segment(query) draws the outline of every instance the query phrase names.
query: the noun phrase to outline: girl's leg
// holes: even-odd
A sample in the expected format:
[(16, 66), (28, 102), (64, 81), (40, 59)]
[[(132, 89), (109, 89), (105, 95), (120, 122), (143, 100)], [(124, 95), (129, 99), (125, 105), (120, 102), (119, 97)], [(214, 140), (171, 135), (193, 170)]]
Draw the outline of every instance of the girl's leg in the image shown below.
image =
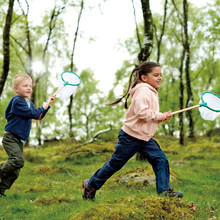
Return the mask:
[(149, 162), (152, 166), (156, 176), (156, 184), (157, 192), (160, 193), (164, 191), (165, 190), (171, 189), (169, 182), (170, 174), (169, 167), (169, 163), (164, 153), (160, 148), (160, 147), (154, 139), (150, 139), (147, 143), (146, 141), (145, 144), (141, 149), (139, 152), (145, 157), (146, 157)]
[(134, 138), (127, 134), (122, 130), (119, 133), (119, 140), (115, 147), (115, 151), (112, 155), (109, 161), (104, 164), (102, 168), (96, 171), (94, 175), (90, 178), (89, 183), (90, 186), (97, 190), (101, 188), (108, 178), (109, 178), (117, 171), (121, 169), (124, 165), (140, 148), (140, 143), (139, 145), (140, 140)]

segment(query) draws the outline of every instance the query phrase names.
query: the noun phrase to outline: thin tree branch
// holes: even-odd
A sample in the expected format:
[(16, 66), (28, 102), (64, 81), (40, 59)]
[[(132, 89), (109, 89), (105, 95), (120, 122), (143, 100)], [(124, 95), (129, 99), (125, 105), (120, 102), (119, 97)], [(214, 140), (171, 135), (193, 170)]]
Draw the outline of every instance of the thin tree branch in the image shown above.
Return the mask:
[(137, 37), (140, 50), (141, 50), (141, 43), (140, 38), (139, 31), (136, 18), (136, 14), (135, 10), (134, 1), (132, 0), (132, 4), (134, 17), (135, 21), (136, 29), (136, 33)]
[(90, 150), (82, 151), (77, 151), (75, 150), (85, 145), (93, 143), (98, 137), (100, 135), (104, 133), (108, 132), (112, 130), (112, 126), (110, 123), (109, 127), (110, 126), (109, 128), (99, 131), (88, 141), (85, 142), (79, 145), (74, 148), (75, 151), (71, 152), (66, 158), (66, 160), (68, 160), (72, 154), (80, 152), (90, 152)]
[(21, 55), (17, 49), (11, 41), (11, 44), (14, 49), (17, 56), (21, 63), (23, 68), (25, 69), (23, 70), (27, 73), (25, 74), (29, 74), (29, 72), (26, 66), (25, 67), (25, 63), (22, 58)]
[(79, 27), (82, 14), (82, 12), (84, 8), (84, 0), (82, 0), (81, 3), (80, 11), (78, 16), (77, 25), (75, 33), (75, 37), (74, 38), (72, 51), (71, 56), (71, 61), (70, 68), (72, 72), (73, 70), (73, 63), (74, 63), (73, 61), (74, 55), (76, 44), (77, 39), (78, 35)]
[(174, 7), (176, 10), (179, 21), (182, 27), (184, 26), (184, 23), (182, 18), (183, 16), (182, 17), (181, 13), (175, 3), (175, 0), (172, 0), (172, 2), (174, 6)]
[(24, 52), (28, 54), (28, 50), (22, 45), (22, 43), (17, 40), (13, 35), (10, 35), (10, 37), (14, 40), (16, 44), (20, 46), (24, 51)]

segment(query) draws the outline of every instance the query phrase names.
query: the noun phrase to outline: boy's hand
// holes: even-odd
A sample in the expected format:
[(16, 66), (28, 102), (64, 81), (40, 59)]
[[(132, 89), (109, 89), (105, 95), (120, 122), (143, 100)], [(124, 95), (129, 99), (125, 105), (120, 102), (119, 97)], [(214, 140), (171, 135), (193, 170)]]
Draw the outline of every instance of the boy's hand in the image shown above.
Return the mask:
[(52, 96), (51, 94), (46, 102), (43, 102), (43, 108), (46, 110), (50, 105), (50, 104), (54, 102), (55, 100), (56, 95), (52, 94)]
[(55, 100), (56, 95), (53, 94), (49, 96), (48, 101), (49, 104), (53, 103)]
[(43, 107), (45, 110), (48, 109), (49, 105), (50, 106), (49, 102), (43, 102)]

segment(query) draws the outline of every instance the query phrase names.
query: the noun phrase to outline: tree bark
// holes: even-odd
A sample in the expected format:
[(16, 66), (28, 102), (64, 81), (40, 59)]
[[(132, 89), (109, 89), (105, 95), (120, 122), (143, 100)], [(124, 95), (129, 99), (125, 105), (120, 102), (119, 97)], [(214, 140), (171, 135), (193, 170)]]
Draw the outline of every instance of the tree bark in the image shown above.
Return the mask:
[[(75, 36), (73, 42), (73, 46), (71, 55), (70, 66), (70, 70), (73, 71), (74, 63), (74, 56), (76, 44), (77, 39), (78, 35), (80, 22), (82, 14), (82, 12), (84, 8), (84, 0), (81, 1), (81, 6), (80, 11), (78, 17), (77, 25), (75, 33)], [(69, 126), (69, 135), (72, 141), (75, 141), (75, 139), (74, 135), (72, 131), (73, 124), (72, 123), (72, 109), (73, 95), (71, 95), (70, 100), (68, 107), (69, 123), (70, 123)]]
[[(153, 45), (153, 24), (151, 11), (150, 6), (150, 0), (141, 0), (142, 8), (144, 23), (144, 36), (140, 52), (138, 55), (138, 62), (141, 63), (146, 61), (150, 56), (152, 51)], [(147, 160), (139, 153), (137, 153), (136, 156), (136, 160)]]
[(10, 34), (12, 18), (14, 2), (14, 0), (9, 0), (9, 3), (6, 17), (4, 29), (3, 34), (3, 63), (2, 74), (0, 78), (0, 98), (3, 91), (6, 80), (9, 72), (10, 62)]
[[(183, 75), (183, 68), (185, 53), (185, 49), (183, 48), (181, 59), (179, 70), (179, 80), (180, 78), (179, 86), (179, 90), (180, 88), (179, 93), (180, 91), (179, 96), (179, 109), (183, 109), (184, 103), (184, 92)], [(184, 145), (184, 126), (183, 117), (183, 113), (180, 113), (179, 116), (179, 129), (180, 133), (179, 140), (179, 144)]]
[(139, 46), (139, 47), (141, 51), (141, 43), (139, 31), (137, 22), (136, 18), (136, 14), (135, 10), (134, 1), (132, 0), (132, 5), (133, 9), (134, 17), (136, 28), (136, 33)]
[(139, 63), (141, 63), (147, 60), (151, 54), (153, 46), (153, 33), (152, 16), (150, 6), (150, 0), (141, 0), (143, 14), (144, 24), (144, 36), (140, 53), (138, 55), (138, 59)]
[[(168, 0), (165, 0), (164, 7), (164, 13), (162, 27), (161, 33), (159, 39), (157, 39), (157, 63), (161, 62), (160, 61), (160, 49), (162, 41), (163, 36), (165, 31), (166, 22), (167, 12), (167, 6)], [(156, 34), (156, 31), (155, 32)]]
[[(193, 104), (193, 95), (191, 86), (190, 73), (190, 48), (188, 36), (188, 4), (187, 0), (183, 0), (184, 18), (184, 36), (185, 40), (184, 42), (184, 46), (186, 54), (185, 67), (186, 80), (187, 90), (187, 98), (186, 107), (192, 106)], [(188, 137), (191, 139), (193, 139), (195, 138), (194, 131), (194, 123), (193, 118), (192, 111), (189, 111), (188, 110), (187, 115), (189, 122), (189, 133)]]

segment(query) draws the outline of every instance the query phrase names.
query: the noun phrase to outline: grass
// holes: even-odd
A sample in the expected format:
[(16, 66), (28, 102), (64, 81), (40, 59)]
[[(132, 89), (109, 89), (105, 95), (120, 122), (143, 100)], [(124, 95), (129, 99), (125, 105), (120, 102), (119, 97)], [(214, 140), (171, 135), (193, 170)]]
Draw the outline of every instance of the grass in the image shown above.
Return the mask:
[[(171, 172), (171, 186), (176, 190), (181, 190), (184, 194), (183, 199), (160, 198), (156, 193), (155, 184), (137, 181), (139, 177), (152, 176), (152, 169), (148, 162), (144, 161), (136, 161), (135, 156), (118, 172), (110, 178), (102, 188), (97, 192), (95, 202), (82, 200), (82, 180), (88, 178), (110, 158), (111, 154), (114, 150), (115, 143), (101, 143), (92, 144), (78, 148), (78, 153), (74, 153), (69, 157), (70, 152), (74, 151), (74, 145), (65, 142), (44, 146), (41, 148), (29, 148), (25, 149), (26, 164), (22, 170), (19, 177), (13, 185), (10, 190), (6, 191), (7, 197), (1, 198), (0, 219), (23, 219), (42, 219), (40, 220), (52, 219), (146, 219), (220, 219), (220, 180), (219, 169), (220, 143), (200, 138), (197, 142), (189, 143), (185, 146), (179, 146), (176, 139), (166, 137), (157, 139), (169, 159)], [(2, 149), (0, 152), (0, 161), (4, 162), (7, 158), (5, 153)], [(131, 175), (130, 181), (126, 184), (122, 178)]]

